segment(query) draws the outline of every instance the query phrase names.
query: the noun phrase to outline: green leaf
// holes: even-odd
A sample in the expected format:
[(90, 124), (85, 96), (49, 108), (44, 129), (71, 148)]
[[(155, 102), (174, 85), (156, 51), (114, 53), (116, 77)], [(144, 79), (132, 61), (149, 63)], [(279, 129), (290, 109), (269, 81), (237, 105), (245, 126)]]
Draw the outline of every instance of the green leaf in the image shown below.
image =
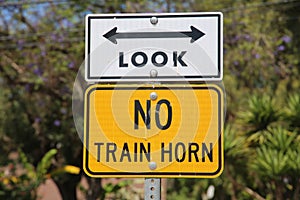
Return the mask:
[(254, 160), (253, 161), (250, 165), (250, 169), (251, 168), (257, 173), (261, 176), (266, 177), (273, 179), (279, 179), (279, 178), (287, 173), (289, 169), (289, 164), (288, 162), (290, 158), (285, 152), (284, 152), (264, 145), (258, 148), (257, 147), (256, 153), (257, 153)]
[(293, 143), (296, 139), (297, 137), (297, 133), (293, 132), (289, 132), (289, 131), (280, 126), (279, 127), (271, 128), (269, 131), (270, 134), (267, 135), (267, 139), (266, 142), (269, 147), (279, 150), (283, 152), (288, 152), (286, 151), (292, 148), (293, 148)]
[(39, 177), (39, 178), (43, 179), (43, 177), (47, 172), (51, 164), (51, 162), (52, 158), (56, 155), (57, 151), (56, 149), (52, 149), (50, 150), (46, 153), (38, 164), (37, 169), (37, 173)]
[(266, 130), (268, 126), (272, 123), (278, 121), (281, 115), (278, 108), (275, 105), (275, 103), (269, 96), (265, 95), (254, 95), (249, 99), (248, 104), (248, 109), (245, 111), (240, 113), (240, 117), (243, 122), (247, 125), (251, 127), (251, 131), (249, 133), (250, 135), (256, 132)]
[(290, 167), (293, 170), (290, 172), (292, 176), (297, 175), (299, 176), (300, 174), (300, 155), (299, 157), (300, 152), (299, 151), (300, 149), (296, 149), (298, 150), (291, 150), (287, 152), (287, 154), (289, 157), (288, 163)]
[(238, 132), (230, 125), (226, 125), (224, 131), (224, 150), (226, 159), (228, 159), (232, 161), (239, 161), (240, 158), (244, 157), (247, 152), (247, 148), (245, 146), (245, 138), (242, 136), (238, 135)]
[(289, 123), (290, 127), (294, 129), (295, 128), (300, 128), (300, 95), (299, 93), (295, 93), (295, 94), (290, 95), (287, 102), (287, 107), (285, 111), (285, 118), (288, 123)]

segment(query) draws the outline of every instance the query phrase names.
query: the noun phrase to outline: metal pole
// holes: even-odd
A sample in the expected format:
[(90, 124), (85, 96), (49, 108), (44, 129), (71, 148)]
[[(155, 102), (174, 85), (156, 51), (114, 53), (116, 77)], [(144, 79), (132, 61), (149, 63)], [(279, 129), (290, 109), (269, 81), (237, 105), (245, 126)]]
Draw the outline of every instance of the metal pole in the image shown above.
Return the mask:
[(159, 178), (145, 178), (144, 190), (144, 194), (145, 200), (161, 200), (161, 179)]

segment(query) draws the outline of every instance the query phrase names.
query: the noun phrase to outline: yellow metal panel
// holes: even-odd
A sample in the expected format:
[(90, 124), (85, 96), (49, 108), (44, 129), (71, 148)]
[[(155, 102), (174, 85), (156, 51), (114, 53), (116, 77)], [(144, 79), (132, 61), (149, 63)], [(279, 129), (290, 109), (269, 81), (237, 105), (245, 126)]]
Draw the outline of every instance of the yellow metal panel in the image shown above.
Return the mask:
[[(205, 177), (210, 178), (217, 177), (222, 172), (224, 159), (223, 150), (223, 92), (217, 85), (198, 85), (178, 86), (170, 85), (116, 86), (94, 85), (86, 90), (85, 97), (84, 170), (89, 176), (96, 177), (189, 177), (200, 178)], [(149, 98), (152, 92), (156, 93), (157, 99)], [(147, 125), (147, 115), (150, 121)]]

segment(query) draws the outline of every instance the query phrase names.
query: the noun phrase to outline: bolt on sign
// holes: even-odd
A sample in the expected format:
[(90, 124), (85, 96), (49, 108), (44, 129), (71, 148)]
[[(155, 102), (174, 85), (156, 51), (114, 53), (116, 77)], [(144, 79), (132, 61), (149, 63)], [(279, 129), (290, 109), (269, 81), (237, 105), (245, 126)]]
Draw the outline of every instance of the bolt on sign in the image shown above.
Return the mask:
[(84, 142), (84, 171), (91, 177), (179, 177), (214, 178), (221, 174), (224, 160), (223, 149), (223, 115), (224, 97), (223, 92), (217, 85), (194, 85), (121, 85), (117, 86), (109, 85), (92, 85), (85, 91)]
[[(187, 81), (222, 81), (223, 71), (223, 17), (221, 12), (208, 12), (206, 13), (164, 13), (160, 14), (156, 13), (148, 14), (91, 14), (86, 17), (86, 80), (96, 82), (136, 81), (140, 82), (151, 81), (180, 81), (181, 78)], [(152, 70), (158, 71), (154, 78), (149, 75)]]

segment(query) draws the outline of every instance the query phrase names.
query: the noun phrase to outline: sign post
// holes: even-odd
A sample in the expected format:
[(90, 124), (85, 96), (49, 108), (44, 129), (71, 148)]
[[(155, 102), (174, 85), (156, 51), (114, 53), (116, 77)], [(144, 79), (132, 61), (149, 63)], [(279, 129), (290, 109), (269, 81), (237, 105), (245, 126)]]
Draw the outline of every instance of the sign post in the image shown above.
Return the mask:
[(145, 178), (144, 191), (145, 192), (144, 197), (145, 200), (160, 200), (161, 198), (161, 179), (159, 178)]

